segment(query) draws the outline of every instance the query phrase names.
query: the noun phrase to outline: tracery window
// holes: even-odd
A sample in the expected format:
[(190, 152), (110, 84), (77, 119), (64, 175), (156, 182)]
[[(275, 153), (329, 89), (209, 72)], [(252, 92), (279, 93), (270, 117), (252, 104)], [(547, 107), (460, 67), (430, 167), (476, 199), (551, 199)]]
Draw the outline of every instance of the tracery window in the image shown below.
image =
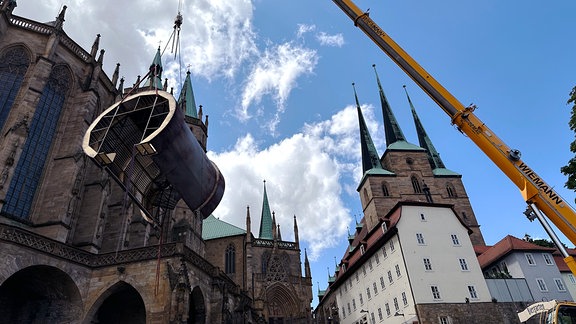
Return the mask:
[(233, 244), (229, 244), (225, 251), (225, 273), (230, 274), (235, 273), (235, 247)]
[(58, 65), (53, 68), (41, 94), (29, 127), (29, 131), (8, 190), (2, 212), (23, 219), (28, 219), (33, 200), (43, 172), (46, 159), (52, 143), (66, 96), (72, 81), (69, 69), (62, 65)]
[(24, 77), (30, 62), (30, 58), (27, 51), (22, 47), (18, 46), (9, 49), (0, 56), (0, 129), (2, 128), (11, 109)]

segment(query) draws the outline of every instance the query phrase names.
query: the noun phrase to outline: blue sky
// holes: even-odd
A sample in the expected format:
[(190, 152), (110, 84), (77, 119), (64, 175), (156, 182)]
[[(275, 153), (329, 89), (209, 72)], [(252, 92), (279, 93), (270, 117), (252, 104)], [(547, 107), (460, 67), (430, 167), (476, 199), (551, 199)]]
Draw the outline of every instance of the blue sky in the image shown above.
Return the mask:
[[(347, 230), (362, 213), (355, 188), (361, 175), (359, 136), (351, 83), (355, 82), (361, 104), (379, 153), (385, 149), (381, 112), (372, 64), (376, 64), (384, 90), (408, 141), (418, 143), (402, 84), (406, 85), (423, 124), (447, 167), (461, 174), (487, 244), (494, 244), (506, 235), (547, 237), (538, 224), (529, 222), (523, 215), (525, 205), (518, 190), (468, 139), (456, 131), (445, 114), (329, 0), (266, 1), (262, 0), (184, 0), (182, 6), (181, 55), (174, 57), (168, 46), (164, 56), (165, 74), (176, 89), (188, 66), (192, 74), (196, 101), (209, 117), (209, 154), (222, 170), (228, 184), (224, 198), (214, 215), (244, 229), (246, 206), (250, 205), (253, 232), (257, 234), (262, 202), (262, 185), (265, 178), (271, 207), (275, 211), (284, 238), (292, 239), (292, 219), (295, 214), (299, 223), (301, 246), (306, 248), (311, 261), (315, 290), (326, 288), (328, 271), (334, 272), (334, 258), (340, 259), (347, 244)], [(495, 1), (391, 1), (357, 0), (359, 8), (370, 9), (371, 17), (429, 72), (464, 104), (474, 103), (478, 106), (477, 115), (511, 147), (521, 149), (524, 161), (571, 203), (575, 193), (564, 189), (565, 178), (558, 170), (570, 159), (569, 144), (574, 136), (567, 126), (570, 110), (566, 103), (571, 88), (576, 84), (574, 62), (575, 52), (573, 14), (576, 10), (576, 2), (565, 0), (546, 2)], [(110, 76), (118, 61), (127, 85), (132, 84), (138, 74), (145, 74), (158, 46), (166, 47), (178, 7), (178, 1), (100, 1), (74, 0), (67, 3), (60, 1), (19, 1), (14, 14), (41, 21), (54, 20), (63, 4), (68, 6), (64, 30), (84, 48), (89, 49), (97, 33), (102, 34), (101, 47), (106, 49), (104, 69)]]

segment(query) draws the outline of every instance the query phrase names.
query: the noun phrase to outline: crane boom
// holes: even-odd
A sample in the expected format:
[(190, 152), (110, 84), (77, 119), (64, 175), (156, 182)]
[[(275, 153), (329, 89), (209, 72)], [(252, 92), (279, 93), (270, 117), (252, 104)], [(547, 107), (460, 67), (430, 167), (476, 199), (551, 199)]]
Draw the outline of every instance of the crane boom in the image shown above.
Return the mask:
[[(362, 11), (350, 0), (333, 0), (366, 35), (377, 45), (419, 86), (450, 116), (452, 124), (456, 125), (460, 131), (469, 137), (508, 177), (520, 190), (525, 201), (533, 208), (539, 209), (572, 243), (576, 245), (576, 213), (568, 203), (548, 184), (521, 160), (519, 151), (509, 147), (474, 114), (475, 105), (465, 106), (438, 82), (371, 19), (368, 13)], [(572, 272), (576, 275), (576, 263), (572, 257), (564, 254), (565, 260)]]

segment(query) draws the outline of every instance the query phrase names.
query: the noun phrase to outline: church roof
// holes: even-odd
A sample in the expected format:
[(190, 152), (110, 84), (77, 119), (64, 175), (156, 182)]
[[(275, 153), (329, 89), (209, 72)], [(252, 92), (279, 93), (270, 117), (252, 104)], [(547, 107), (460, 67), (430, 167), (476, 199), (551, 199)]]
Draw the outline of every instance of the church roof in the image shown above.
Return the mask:
[(152, 87), (158, 89), (163, 89), (163, 86), (161, 77), (163, 69), (161, 59), (161, 54), (160, 47), (158, 47), (158, 48), (152, 63), (150, 66), (150, 71), (149, 80), (147, 81), (146, 86)]
[(264, 191), (263, 204), (261, 218), (259, 233), (259, 238), (264, 239), (268, 239), (273, 240), (273, 225), (272, 214), (271, 214), (267, 195), (265, 183), (264, 181)]
[(202, 238), (205, 240), (241, 235), (245, 235), (246, 231), (238, 227), (228, 223), (220, 220), (211, 214), (210, 216), (203, 221), (202, 234)]
[(194, 118), (198, 118), (198, 114), (191, 80), (190, 75), (190, 71), (188, 71), (181, 91), (178, 100), (179, 105), (185, 104), (183, 108), (186, 116), (192, 117)]
[(403, 140), (399, 141), (397, 141), (388, 145), (387, 150), (399, 150), (418, 151), (424, 151), (425, 149), (421, 147)]

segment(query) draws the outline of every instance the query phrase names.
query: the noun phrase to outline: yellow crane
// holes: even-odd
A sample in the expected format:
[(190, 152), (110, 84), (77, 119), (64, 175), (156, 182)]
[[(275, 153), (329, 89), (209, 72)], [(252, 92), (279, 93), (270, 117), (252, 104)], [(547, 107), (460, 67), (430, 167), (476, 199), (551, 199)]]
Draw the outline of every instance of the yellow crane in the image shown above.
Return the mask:
[(573, 257), (568, 254), (548, 223), (546, 218), (552, 222), (572, 243), (576, 245), (576, 213), (566, 201), (530, 167), (522, 161), (520, 151), (509, 147), (474, 114), (475, 105), (465, 106), (459, 101), (424, 69), (369, 17), (369, 13), (361, 10), (350, 0), (333, 0), (352, 20), (355, 26), (359, 28), (377, 45), (445, 111), (459, 130), (470, 138), (509, 178), (520, 190), (529, 207), (526, 214), (531, 220), (537, 217), (562, 254), (572, 273), (576, 276), (576, 263)]

